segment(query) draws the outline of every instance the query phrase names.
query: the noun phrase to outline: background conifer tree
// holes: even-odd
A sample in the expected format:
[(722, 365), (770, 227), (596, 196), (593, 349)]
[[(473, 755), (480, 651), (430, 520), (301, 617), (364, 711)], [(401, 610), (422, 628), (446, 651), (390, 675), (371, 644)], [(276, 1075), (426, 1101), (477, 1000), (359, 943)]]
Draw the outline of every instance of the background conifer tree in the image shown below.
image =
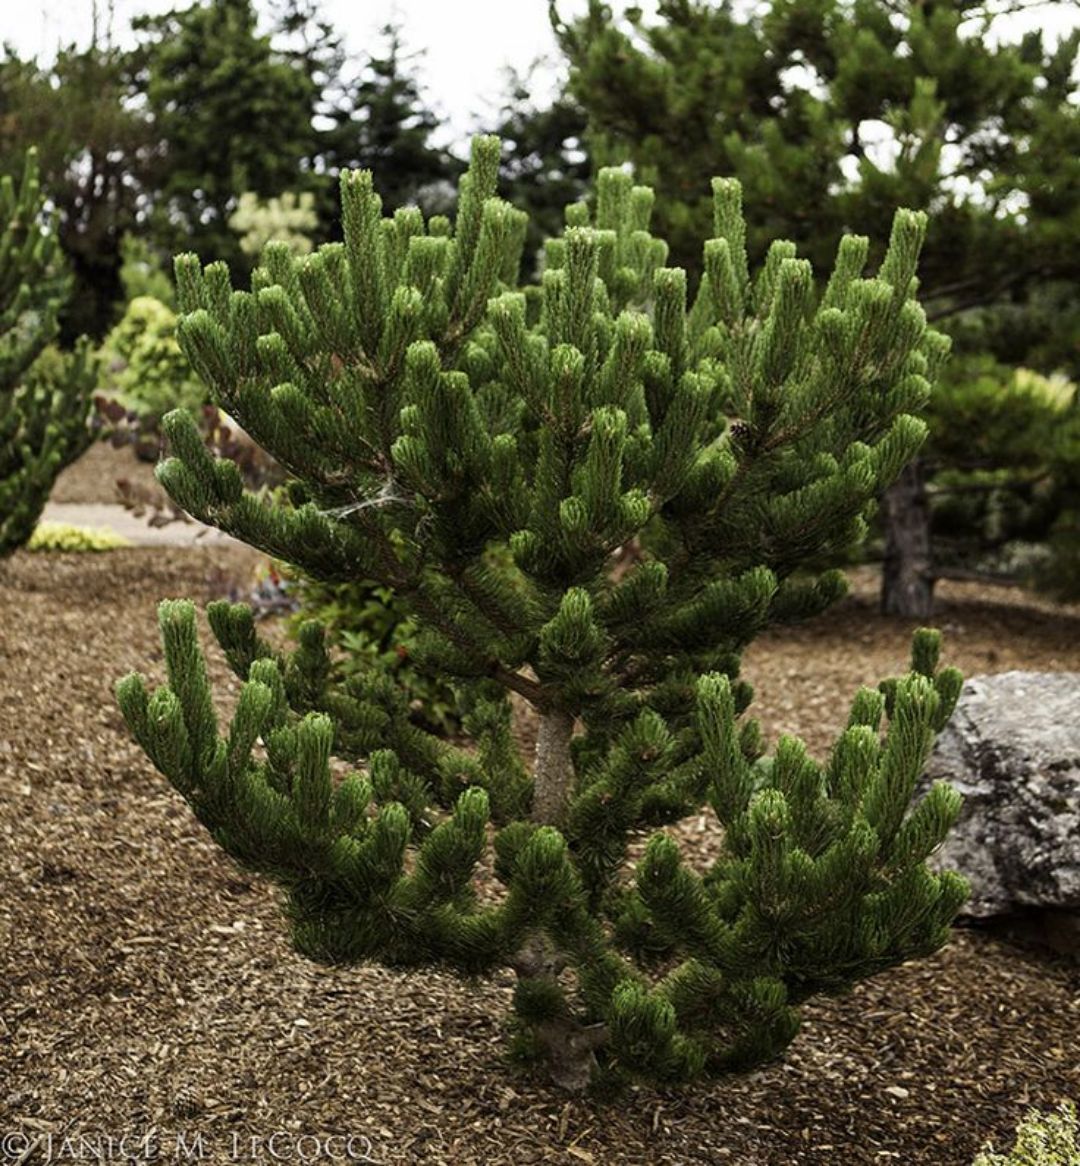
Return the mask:
[(446, 209), (453, 196), (453, 181), (463, 169), (459, 160), (432, 140), (439, 130), (439, 118), (427, 102), (417, 65), (422, 54), (407, 51), (399, 26), (388, 23), (362, 54), (350, 55), (328, 22), (321, 17), (315, 0), (288, 0), (277, 20), (283, 49), (311, 77), (320, 95), (316, 108), (314, 155), (318, 173), (310, 177), (317, 197), (321, 241), (341, 236), (337, 182), (342, 170), (371, 168), (387, 212), (416, 202), (429, 212)]
[(529, 215), (529, 225), (523, 259), (525, 273), (534, 274), (545, 241), (562, 231), (564, 207), (585, 197), (592, 166), (585, 148), (586, 117), (583, 111), (564, 88), (544, 103), (533, 97), (533, 79), (545, 62), (537, 61), (524, 75), (510, 69), (507, 75), (507, 90), (490, 130), (504, 143), (499, 193)]
[(246, 190), (266, 199), (304, 188), (303, 165), (315, 154), (314, 116), (320, 93), (316, 82), (297, 60), (276, 46), (271, 33), (259, 30), (252, 0), (213, 0), (132, 21), (140, 42), (129, 58), (133, 89), (144, 94), (155, 137), (165, 161), (153, 198), (153, 235), (170, 253), (184, 245), (207, 257), (224, 259), (246, 270), (237, 238), (227, 223), (238, 195)]
[[(220, 732), (190, 601), (166, 601), (159, 610), (169, 682), (154, 692), (135, 674), (119, 682), (118, 697), (131, 731), (227, 852), (284, 887), (295, 945), (314, 960), (446, 966), (471, 974), (513, 967), (520, 1049), (542, 1058), (559, 1084), (580, 1090), (598, 1073), (678, 1081), (755, 1064), (779, 1054), (796, 1033), (799, 1002), (939, 947), (966, 891), (962, 880), (924, 865), (957, 814), (959, 796), (944, 784), (910, 805), (930, 742), (954, 707), (960, 675), (937, 669), (937, 634), (917, 634), (911, 673), (880, 690), (860, 690), (829, 760), (819, 763), (791, 736), (766, 756), (738, 668), (739, 652), (764, 626), (821, 611), (844, 589), (837, 573), (799, 574), (806, 557), (857, 540), (875, 496), (915, 452), (926, 428), (916, 417), (947, 349), (913, 298), (923, 216), (899, 211), (878, 274), (865, 278), (866, 239), (846, 238), (820, 298), (808, 263), (778, 241), (763, 265), (749, 265), (738, 183), (718, 179), (699, 292), (688, 300), (685, 271), (664, 266), (667, 245), (648, 231), (653, 194), (616, 169), (600, 174), (594, 203), (570, 206), (564, 236), (549, 243), (541, 286), (525, 294), (513, 288), (526, 228), (523, 214), (496, 198), (500, 142), (477, 138), (453, 223), (407, 208), (384, 220), (370, 173), (342, 176), (345, 239), (300, 259), (271, 244), (247, 291), (232, 291), (225, 265), (178, 259), (181, 345), (220, 402), (291, 474), (287, 504), (245, 493), (235, 465), (211, 457), (187, 413), (166, 420), (172, 455), (157, 472), (174, 499), (192, 514), (328, 582), (375, 578), (403, 598), (424, 630), (417, 658), (459, 683), (471, 748), (444, 742), (414, 726), (393, 684), (371, 671), (334, 685), (320, 626), (305, 625), (294, 652), (278, 652), (256, 636), (251, 609), (218, 602), (207, 609), (212, 630), (243, 684), (229, 727)], [(707, 870), (688, 864), (664, 827), (707, 805), (723, 827), (724, 852)], [(535, 758), (521, 757), (511, 732), (511, 697), (532, 707), (538, 724)], [(331, 776), (331, 753), (357, 766), (340, 781)], [(649, 836), (643, 857), (631, 865), (630, 843)], [(617, 552), (631, 544), (636, 553), (616, 571)], [(481, 865), (494, 873), (478, 895)]]
[(128, 233), (146, 229), (140, 220), (161, 169), (152, 128), (138, 102), (130, 100), (128, 53), (96, 40), (86, 47), (67, 46), (46, 64), (18, 58), (8, 46), (0, 63), (0, 173), (20, 173), (28, 147), (37, 151), (42, 183), (49, 193), (53, 227), (72, 282), (72, 293), (60, 308), (60, 343), (68, 350), (82, 333), (100, 338), (114, 322), (117, 301), (122, 298), (123, 241)]
[(0, 454), (0, 556), (9, 554), (30, 539), (57, 474), (90, 444), (88, 416), (95, 376), (93, 362), (85, 342), (70, 357), (54, 352), (38, 366), (34, 364), (57, 331), (57, 315), (68, 291), (68, 282), (60, 264), (55, 234), (42, 223), (43, 198), (39, 182), (36, 152), (28, 151), (19, 183), (7, 174), (0, 181)]
[[(427, 208), (447, 202), (453, 196), (452, 180), (460, 173), (461, 163), (431, 141), (440, 127), (436, 114), (426, 103), (416, 68), (419, 55), (407, 53), (399, 27), (388, 25), (381, 30), (381, 44), (372, 47), (342, 95), (345, 99), (328, 112), (333, 125), (322, 136), (323, 154), (329, 163), (327, 169), (336, 177), (346, 169), (370, 169), (375, 176), (376, 188), (388, 212), (415, 202)], [(335, 220), (340, 209), (334, 204)]]

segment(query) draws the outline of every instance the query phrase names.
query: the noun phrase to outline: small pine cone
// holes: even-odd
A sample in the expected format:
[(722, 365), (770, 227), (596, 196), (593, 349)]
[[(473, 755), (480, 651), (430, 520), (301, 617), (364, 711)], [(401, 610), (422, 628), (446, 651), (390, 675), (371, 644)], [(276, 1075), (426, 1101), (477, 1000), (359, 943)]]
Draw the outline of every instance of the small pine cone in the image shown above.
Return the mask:
[(197, 1091), (192, 1086), (184, 1085), (178, 1089), (171, 1101), (171, 1108), (174, 1115), (183, 1118), (192, 1118), (198, 1115), (204, 1108), (203, 1103)]
[(733, 445), (744, 447), (747, 445), (751, 435), (751, 428), (746, 422), (739, 420), (731, 423), (728, 428), (729, 438)]

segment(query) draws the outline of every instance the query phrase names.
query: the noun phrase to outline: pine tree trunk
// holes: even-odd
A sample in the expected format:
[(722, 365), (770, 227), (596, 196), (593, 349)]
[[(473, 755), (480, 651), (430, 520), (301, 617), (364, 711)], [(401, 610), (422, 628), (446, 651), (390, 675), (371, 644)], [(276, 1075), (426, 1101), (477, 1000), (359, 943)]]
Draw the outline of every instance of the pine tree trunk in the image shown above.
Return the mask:
[(570, 748), (574, 722), (572, 714), (559, 710), (541, 713), (534, 765), (534, 791), (532, 811), (532, 821), (546, 825), (560, 825), (570, 796), (573, 772)]
[(608, 1040), (607, 1025), (584, 1026), (570, 1018), (560, 1018), (538, 1026), (536, 1030), (537, 1036), (546, 1053), (550, 1075), (554, 1084), (571, 1093), (583, 1093), (591, 1083), (598, 1065), (595, 1050)]
[[(571, 752), (574, 717), (561, 709), (541, 713), (535, 758), (532, 820), (538, 824), (561, 826), (570, 796), (574, 773)], [(567, 1092), (580, 1093), (588, 1087), (597, 1066), (595, 1050), (607, 1040), (606, 1025), (584, 1025), (568, 1013), (534, 1026), (533, 1031), (544, 1053), (552, 1081)], [(545, 979), (555, 981), (566, 962), (544, 935), (533, 935), (514, 961), (515, 970), (522, 979)]]
[[(596, 1050), (608, 1041), (608, 1029), (604, 1023), (585, 1025), (571, 1015), (563, 1014), (533, 1025), (532, 1030), (542, 1050), (550, 1077), (554, 1084), (570, 1093), (581, 1093), (587, 1089), (597, 1068)], [(559, 974), (567, 964), (545, 935), (533, 935), (518, 954), (512, 965), (520, 979), (557, 981)]]
[(931, 616), (934, 580), (931, 567), (930, 528), (930, 512), (922, 463), (917, 458), (906, 466), (897, 480), (884, 494), (884, 512), (886, 539), (881, 598), (882, 613), (923, 619)]

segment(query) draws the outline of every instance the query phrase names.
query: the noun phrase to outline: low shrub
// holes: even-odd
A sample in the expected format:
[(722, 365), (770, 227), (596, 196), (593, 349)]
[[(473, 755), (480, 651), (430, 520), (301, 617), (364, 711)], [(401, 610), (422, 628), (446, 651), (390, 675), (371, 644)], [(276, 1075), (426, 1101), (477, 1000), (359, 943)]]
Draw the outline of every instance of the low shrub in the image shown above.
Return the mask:
[(64, 552), (100, 552), (127, 547), (131, 545), (126, 538), (107, 528), (85, 528), (69, 524), (46, 521), (38, 524), (27, 545), (29, 551)]
[(28, 151), (20, 183), (9, 174), (0, 177), (0, 558), (13, 552), (29, 540), (58, 474), (87, 448), (92, 438), (88, 422), (97, 368), (87, 340), (80, 340), (69, 355), (48, 347), (58, 333), (58, 313), (66, 300), (70, 285), (51, 225), (42, 224), (46, 201), (39, 183), (36, 151)]
[(1080, 548), (1076, 514), (1080, 504), (1080, 415), (1076, 386), (1063, 377), (1045, 377), (1029, 370), (1007, 367), (985, 356), (954, 359), (946, 372), (947, 383), (933, 396), (927, 459), (934, 472), (930, 489), (935, 558), (939, 567), (973, 570), (993, 576), (1008, 575), (1065, 599), (1077, 597), (1075, 567)]
[(299, 608), (291, 622), (294, 634), (310, 619), (324, 626), (341, 683), (361, 680), (367, 675), (390, 675), (407, 700), (412, 719), (427, 728), (451, 736), (462, 728), (457, 693), (443, 675), (422, 669), (414, 657), (418, 632), (417, 625), (402, 602), (386, 587), (368, 580), (338, 585), (318, 582), (278, 565)]
[(294, 255), (304, 255), (311, 252), (313, 245), (310, 236), (318, 226), (314, 195), (309, 192), (296, 193), (290, 192), (263, 200), (255, 192), (247, 191), (240, 195), (237, 207), (229, 219), (229, 227), (240, 236), (240, 246), (244, 254), (257, 259), (269, 242), (283, 242)]
[(126, 234), (121, 241), (120, 253), (122, 262), (119, 275), (124, 294), (123, 308), (139, 297), (152, 297), (172, 310), (175, 308), (175, 289), (162, 257), (153, 248), (147, 240), (133, 234)]
[(1012, 1150), (1006, 1154), (995, 1153), (989, 1144), (976, 1158), (971, 1166), (1080, 1166), (1080, 1132), (1075, 1104), (1069, 1102), (1060, 1104), (1055, 1112), (1046, 1115), (1032, 1109), (1018, 1127), (1016, 1141)]
[(181, 408), (196, 412), (206, 401), (206, 390), (191, 369), (176, 340), (176, 315), (166, 304), (151, 296), (138, 296), (130, 302), (122, 318), (106, 339), (102, 351), (106, 366), (106, 393), (127, 411), (154, 422), (172, 409)]

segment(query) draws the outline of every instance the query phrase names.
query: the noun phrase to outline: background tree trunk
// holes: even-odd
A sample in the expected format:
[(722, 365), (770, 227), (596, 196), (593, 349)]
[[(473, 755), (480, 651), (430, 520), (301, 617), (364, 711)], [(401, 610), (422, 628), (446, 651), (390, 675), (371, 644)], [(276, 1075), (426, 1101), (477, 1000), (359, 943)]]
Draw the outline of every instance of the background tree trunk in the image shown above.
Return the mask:
[(882, 578), (881, 607), (882, 613), (928, 619), (932, 610), (934, 578), (931, 565), (930, 512), (922, 461), (915, 459), (905, 467), (900, 476), (884, 495), (884, 514), (886, 542)]

